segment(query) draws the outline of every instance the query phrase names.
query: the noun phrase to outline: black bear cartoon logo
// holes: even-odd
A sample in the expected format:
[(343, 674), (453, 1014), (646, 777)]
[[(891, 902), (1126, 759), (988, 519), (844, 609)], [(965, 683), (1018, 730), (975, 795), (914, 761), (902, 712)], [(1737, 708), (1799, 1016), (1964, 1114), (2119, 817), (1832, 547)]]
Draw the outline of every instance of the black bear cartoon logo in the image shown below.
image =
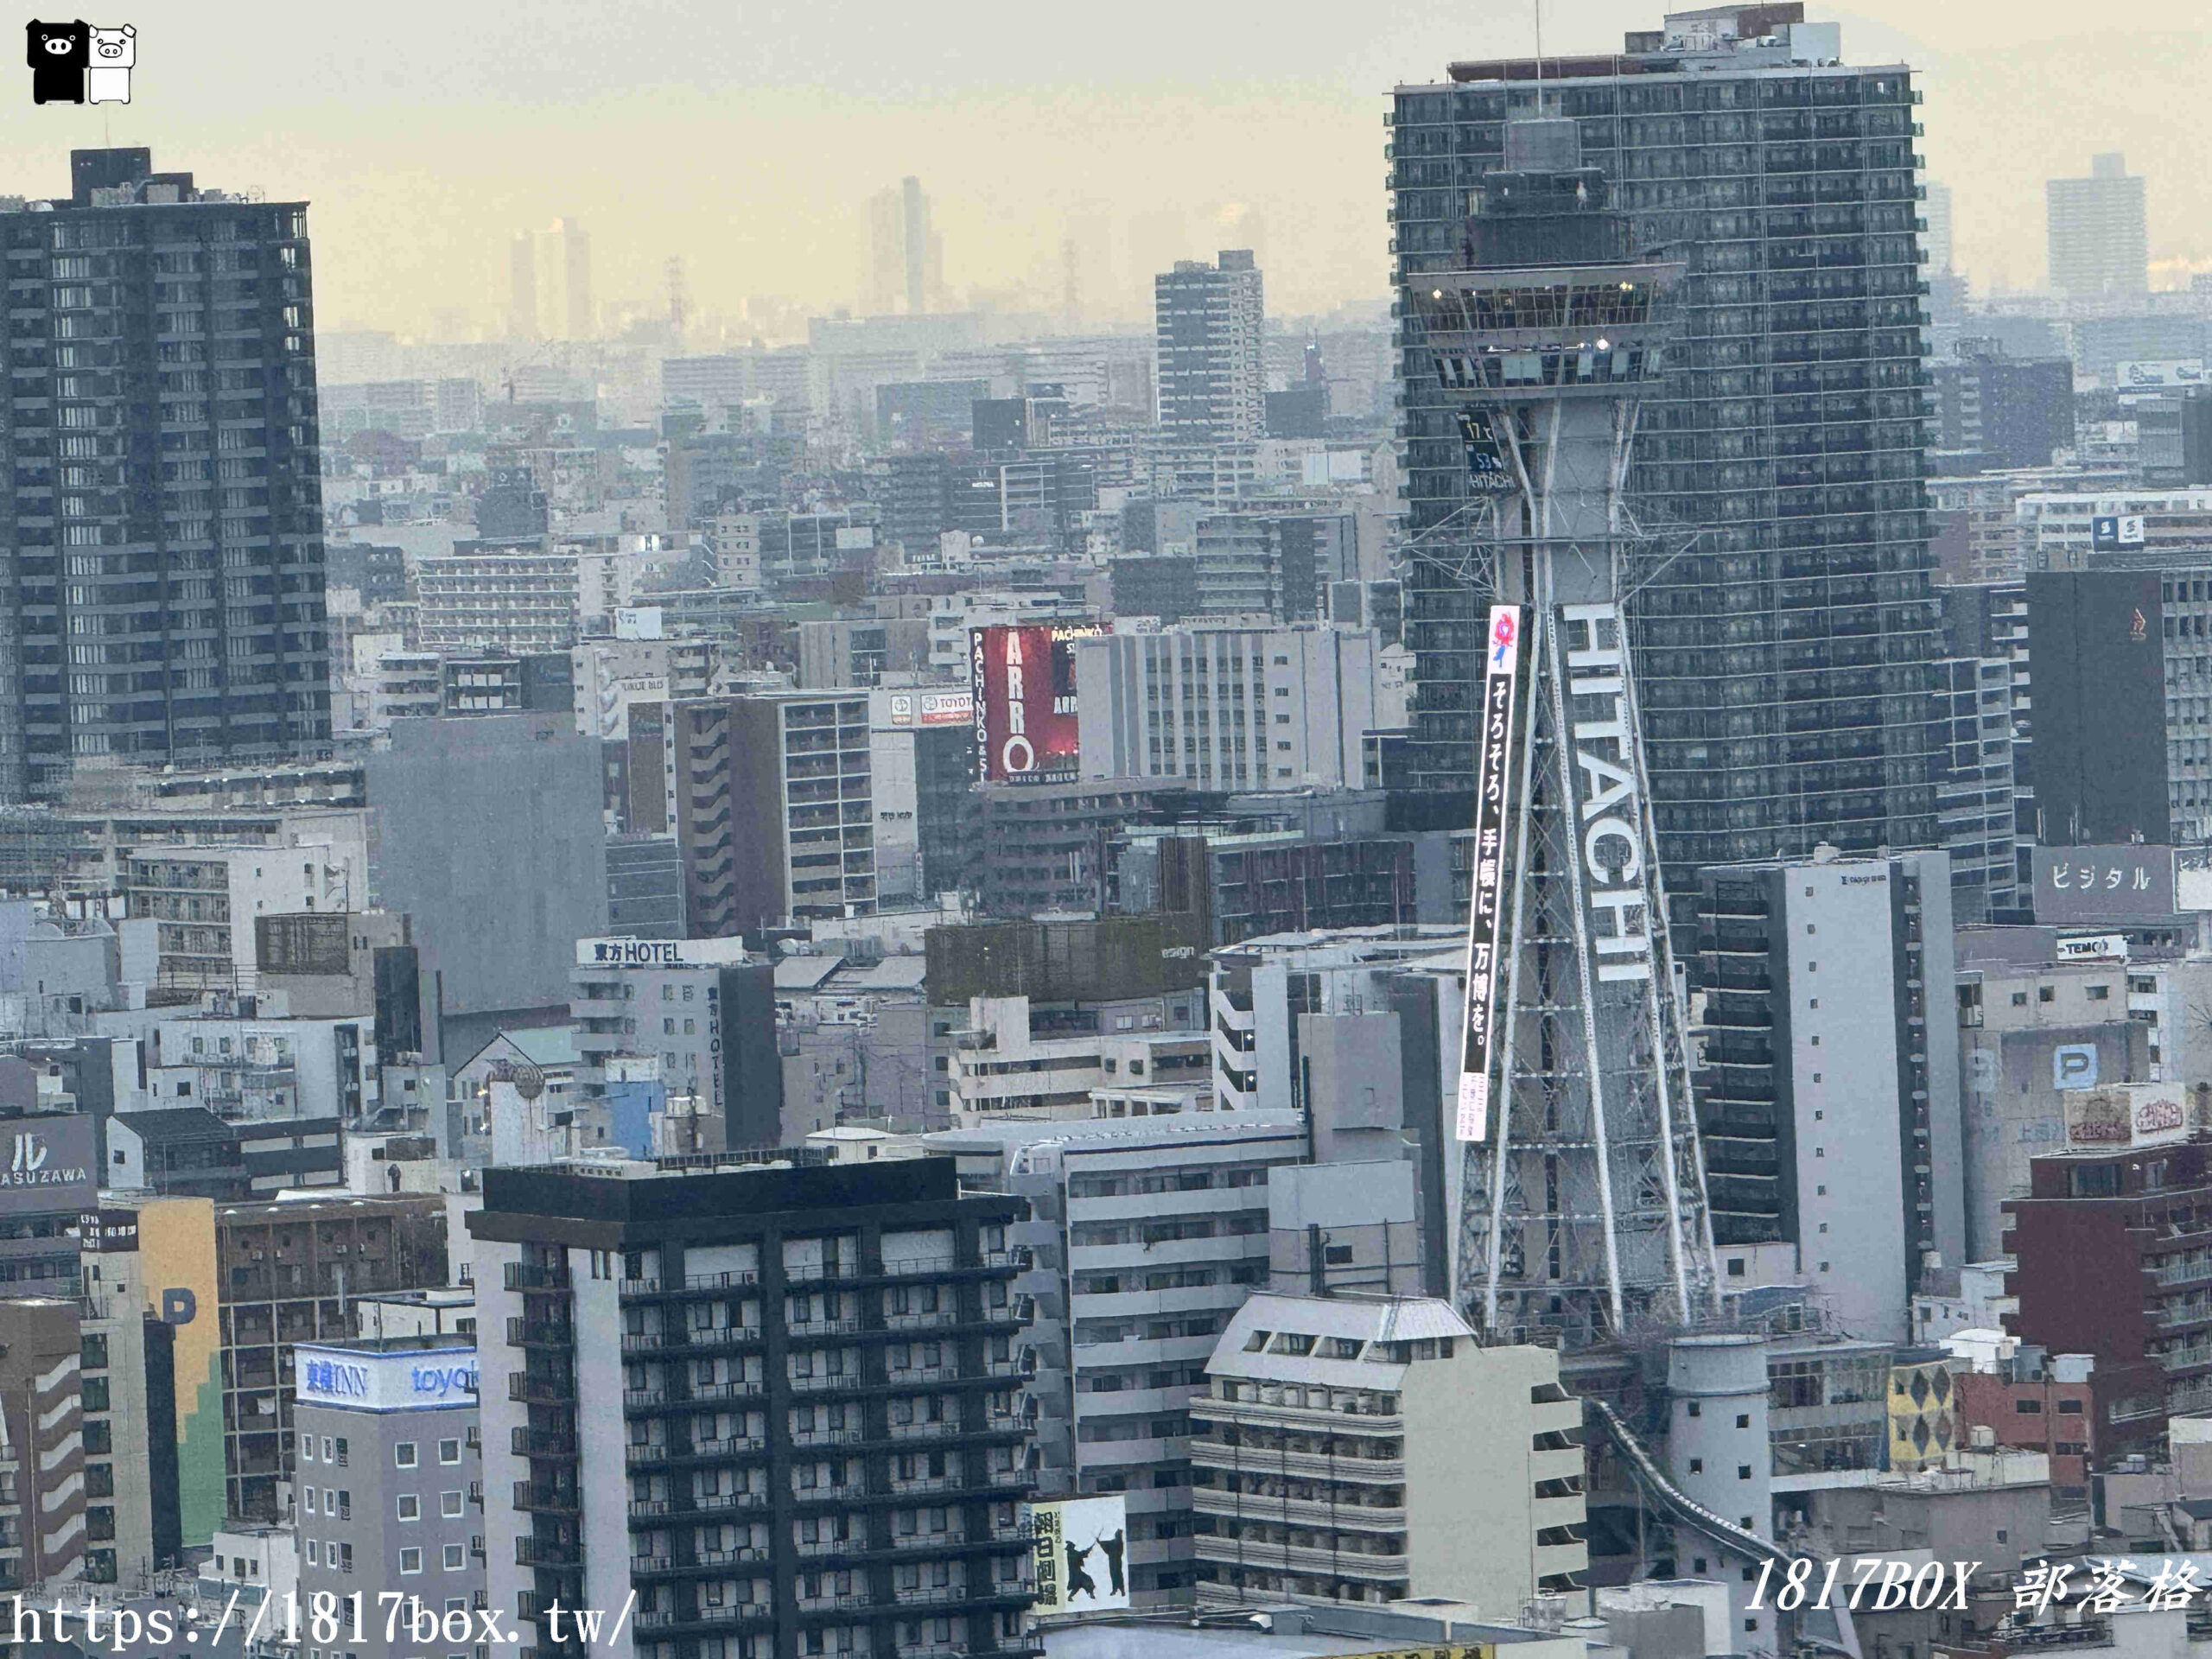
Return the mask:
[(32, 21), (28, 25), (27, 61), (33, 72), (34, 103), (65, 102), (82, 105), (86, 99), (86, 73), (91, 63), (89, 26), (81, 20), (66, 23)]

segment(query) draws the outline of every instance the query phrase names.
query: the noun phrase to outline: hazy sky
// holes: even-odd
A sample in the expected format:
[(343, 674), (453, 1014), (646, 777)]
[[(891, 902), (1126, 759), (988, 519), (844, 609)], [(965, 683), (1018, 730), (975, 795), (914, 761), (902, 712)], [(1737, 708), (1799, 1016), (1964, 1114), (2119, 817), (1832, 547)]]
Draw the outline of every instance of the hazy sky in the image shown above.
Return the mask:
[[(1385, 291), (1382, 94), (1397, 81), (1435, 79), (1451, 58), (1528, 51), (1533, 38), (1529, 0), (1383, 5), (1325, 0), (1134, 0), (1075, 11), (1026, 0), (697, 3), (693, 0), (388, 0), (349, 7), (134, 1), (96, 24), (135, 23), (140, 40), (131, 105), (34, 107), (19, 55), (14, 97), (0, 102), (1, 192), (61, 194), (72, 145), (139, 143), (209, 184), (309, 199), (321, 324), (418, 330), (440, 305), (493, 314), (509, 234), (574, 213), (591, 230), (601, 301), (657, 295), (665, 258), (683, 255), (695, 304), (734, 313), (748, 294), (846, 302), (859, 289), (864, 198), (910, 171), (931, 192), (956, 290), (1051, 279), (1069, 217), (1109, 215), (1117, 226), (1118, 289), (1132, 302), (1141, 290), (1121, 232), (1135, 214), (1180, 212), (1192, 254), (1212, 249), (1218, 220), (1252, 209), (1265, 222), (1270, 310), (1306, 312)], [(1842, 20), (1847, 58), (1910, 61), (1922, 71), (1930, 174), (1955, 189), (1959, 261), (1977, 281), (2041, 282), (2044, 178), (2085, 172), (2091, 151), (2118, 147), (2148, 180), (2152, 259), (2212, 264), (2212, 180), (2204, 166), (2212, 56), (2197, 0), (2140, 0), (2117, 14), (2051, 0), (1873, 0), (1847, 11), (1811, 1), (1809, 16)], [(1549, 0), (1543, 35), (1549, 50), (1617, 50), (1624, 28), (1656, 26), (1662, 6), (1628, 0)]]

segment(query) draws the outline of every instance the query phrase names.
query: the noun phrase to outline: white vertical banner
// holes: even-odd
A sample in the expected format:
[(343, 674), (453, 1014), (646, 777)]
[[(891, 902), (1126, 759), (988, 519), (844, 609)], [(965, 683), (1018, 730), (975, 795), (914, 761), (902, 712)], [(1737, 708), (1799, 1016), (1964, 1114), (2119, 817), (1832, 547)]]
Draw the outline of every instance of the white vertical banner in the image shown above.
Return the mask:
[(1509, 816), (1521, 645), (1526, 614), (1522, 607), (1498, 604), (1491, 607), (1478, 739), (1477, 792), (1463, 1055), (1457, 1098), (1456, 1136), (1462, 1142), (1484, 1141), (1489, 1134), (1490, 1070), (1497, 1002), (1498, 949), (1503, 872), (1503, 841)]

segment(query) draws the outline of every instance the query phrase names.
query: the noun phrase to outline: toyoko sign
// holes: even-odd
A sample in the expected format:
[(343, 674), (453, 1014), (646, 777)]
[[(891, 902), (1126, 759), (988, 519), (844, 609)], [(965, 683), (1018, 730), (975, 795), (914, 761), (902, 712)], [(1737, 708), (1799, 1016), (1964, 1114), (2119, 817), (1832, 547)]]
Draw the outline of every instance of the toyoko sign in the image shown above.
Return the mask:
[(1522, 607), (1498, 605), (1491, 608), (1480, 728), (1478, 737), (1477, 793), (1462, 1068), (1458, 1090), (1455, 1137), (1462, 1142), (1487, 1139), (1490, 1077), (1505, 855), (1504, 838), (1510, 810), (1520, 650), (1526, 614)]
[(343, 1347), (320, 1347), (303, 1344), (295, 1347), (296, 1393), (298, 1402), (372, 1411), (473, 1408), (477, 1404), (478, 1363), (474, 1350), (452, 1347), (377, 1352)]
[(94, 1124), (91, 1115), (63, 1114), (14, 1118), (0, 1126), (0, 1215), (67, 1211), (80, 1214), (97, 1206)]
[(986, 782), (1038, 783), (1071, 780), (1079, 774), (1078, 732), (1072, 641), (1104, 632), (1094, 625), (995, 626), (971, 630), (971, 678), (979, 780)]

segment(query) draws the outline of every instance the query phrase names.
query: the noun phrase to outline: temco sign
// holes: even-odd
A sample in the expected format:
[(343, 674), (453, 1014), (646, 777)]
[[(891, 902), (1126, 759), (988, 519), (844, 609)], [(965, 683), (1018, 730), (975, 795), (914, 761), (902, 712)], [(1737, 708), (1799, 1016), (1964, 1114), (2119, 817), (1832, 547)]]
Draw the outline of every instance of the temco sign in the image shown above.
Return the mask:
[(476, 1404), (479, 1376), (477, 1357), (473, 1349), (445, 1348), (379, 1351), (342, 1346), (322, 1347), (302, 1344), (296, 1347), (296, 1395), (300, 1403), (377, 1411), (471, 1407)]

